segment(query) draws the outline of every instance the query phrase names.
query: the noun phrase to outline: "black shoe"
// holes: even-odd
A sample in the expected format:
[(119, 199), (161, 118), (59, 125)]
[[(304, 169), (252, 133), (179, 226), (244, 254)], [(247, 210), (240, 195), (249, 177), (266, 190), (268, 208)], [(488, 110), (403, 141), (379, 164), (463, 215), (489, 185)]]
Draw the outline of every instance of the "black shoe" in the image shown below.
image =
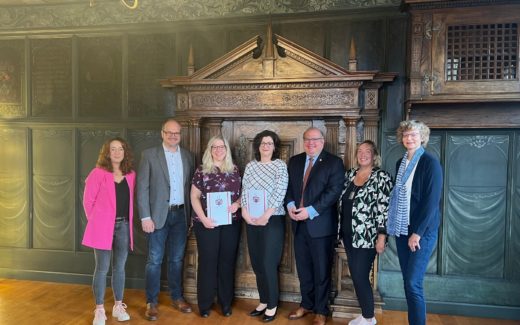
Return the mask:
[(210, 313), (209, 310), (203, 310), (201, 311), (200, 312), (200, 316), (203, 318), (208, 318)]
[(249, 313), (249, 316), (255, 317), (258, 316), (263, 315), (265, 311), (267, 308), (267, 307), (261, 310), (254, 309), (254, 310)]
[(228, 317), (230, 317), (232, 315), (232, 311), (231, 307), (223, 307), (222, 310), (223, 316)]
[(276, 309), (275, 313), (271, 316), (265, 314), (265, 310), (264, 309), (264, 314), (262, 320), (264, 322), (270, 322), (274, 320), (276, 317), (277, 311)]

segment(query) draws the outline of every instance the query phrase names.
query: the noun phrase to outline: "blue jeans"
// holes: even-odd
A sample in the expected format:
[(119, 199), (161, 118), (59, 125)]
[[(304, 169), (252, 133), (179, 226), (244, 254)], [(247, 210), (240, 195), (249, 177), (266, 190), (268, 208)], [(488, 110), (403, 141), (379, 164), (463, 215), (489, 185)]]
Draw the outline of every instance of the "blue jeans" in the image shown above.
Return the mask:
[(435, 247), (438, 234), (436, 228), (435, 230), (426, 232), (421, 238), (419, 242), (421, 249), (415, 252), (411, 252), (408, 246), (408, 242), (409, 236), (404, 236), (396, 237), (396, 243), (398, 256), (403, 278), (405, 292), (408, 308), (408, 320), (410, 325), (422, 325), (426, 324), (426, 307), (423, 290), (423, 282), (430, 256), (431, 256)]
[(104, 298), (106, 289), (106, 279), (110, 265), (110, 261), (112, 256), (112, 271), (111, 284), (115, 301), (122, 301), (125, 283), (125, 266), (128, 254), (129, 242), (129, 223), (125, 221), (115, 223), (113, 238), (112, 250), (94, 249), (95, 263), (95, 268), (93, 280), (93, 288), (96, 304), (101, 306), (104, 302)]
[(187, 237), (187, 227), (184, 210), (169, 210), (166, 222), (163, 228), (157, 229), (148, 235), (148, 255), (145, 272), (145, 283), (147, 303), (157, 304), (159, 291), (160, 291), (161, 267), (165, 251), (167, 251), (167, 258), (168, 266), (167, 270), (168, 286), (172, 299), (177, 300), (183, 298), (183, 288), (182, 284), (183, 272), (183, 262)]

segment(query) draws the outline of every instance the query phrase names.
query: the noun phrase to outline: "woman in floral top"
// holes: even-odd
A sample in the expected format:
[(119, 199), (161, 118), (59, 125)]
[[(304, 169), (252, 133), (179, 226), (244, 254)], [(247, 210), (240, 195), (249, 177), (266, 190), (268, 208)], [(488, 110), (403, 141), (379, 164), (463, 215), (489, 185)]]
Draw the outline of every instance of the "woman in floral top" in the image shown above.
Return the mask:
[[(241, 228), (239, 211), (240, 205), (241, 179), (237, 166), (233, 164), (229, 144), (221, 135), (211, 137), (203, 156), (203, 163), (196, 171), (192, 179), (191, 196), (191, 202), (195, 215), (193, 219), (198, 252), (197, 289), (198, 304), (201, 316), (205, 318), (209, 316), (213, 302), (216, 288), (217, 298), (224, 316), (230, 316), (232, 312), (231, 306), (234, 295), (234, 282), (235, 268)], [(232, 224), (217, 226), (207, 215), (207, 194), (213, 192), (227, 192), (231, 192), (231, 203), (228, 207), (228, 211), (232, 213)]]
[(380, 254), (385, 250), (386, 236), (386, 225), (390, 193), (393, 186), (391, 176), (385, 171), (379, 168), (381, 160), (374, 142), (367, 140), (359, 144), (356, 155), (358, 167), (348, 170), (345, 176), (345, 185), (339, 200), (338, 208), (340, 216), (340, 234), (347, 254), (349, 268), (357, 297), (363, 314), (348, 323), (351, 325), (375, 324), (373, 292), (370, 284), (369, 275), (376, 253)]

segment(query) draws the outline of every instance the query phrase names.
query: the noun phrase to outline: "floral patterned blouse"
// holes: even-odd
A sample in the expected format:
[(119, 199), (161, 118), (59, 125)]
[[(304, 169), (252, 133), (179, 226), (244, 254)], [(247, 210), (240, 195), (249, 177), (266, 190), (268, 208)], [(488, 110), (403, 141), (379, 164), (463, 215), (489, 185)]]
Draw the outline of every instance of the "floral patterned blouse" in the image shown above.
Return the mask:
[[(353, 200), (352, 215), (352, 246), (356, 248), (374, 248), (378, 233), (386, 233), (386, 224), (388, 217), (388, 211), (389, 199), (393, 184), (390, 174), (383, 170), (378, 168), (373, 168), (370, 176), (363, 186), (357, 192)], [(353, 182), (359, 168), (353, 168), (346, 172), (344, 188), (338, 202), (338, 209), (341, 219), (342, 203), (342, 199), (351, 182)]]
[[(200, 199), (202, 207), (205, 213), (207, 213), (207, 193), (229, 191), (231, 192), (231, 201), (235, 202), (240, 198), (241, 188), (241, 177), (237, 166), (234, 166), (233, 172), (229, 173), (222, 173), (216, 166), (217, 172), (213, 173), (203, 173), (202, 166), (199, 166), (195, 172), (192, 180), (192, 184), (201, 191), (201, 195)], [(236, 220), (241, 217), (240, 209), (232, 215), (233, 220)], [(194, 212), (193, 219), (195, 221), (200, 222), (200, 218)]]

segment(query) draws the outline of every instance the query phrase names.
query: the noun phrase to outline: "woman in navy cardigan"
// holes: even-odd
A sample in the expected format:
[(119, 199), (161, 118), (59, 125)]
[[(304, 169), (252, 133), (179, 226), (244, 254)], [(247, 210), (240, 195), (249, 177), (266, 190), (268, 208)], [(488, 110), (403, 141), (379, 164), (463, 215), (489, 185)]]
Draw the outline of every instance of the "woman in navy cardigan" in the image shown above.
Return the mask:
[(397, 132), (397, 139), (407, 150), (403, 158), (397, 162), (397, 174), (395, 186), (391, 194), (388, 218), (387, 234), (396, 236), (396, 243), (398, 256), (403, 278), (405, 292), (408, 308), (408, 320), (410, 325), (421, 325), (426, 324), (426, 309), (423, 290), (423, 281), (429, 259), (436, 245), (440, 220), (440, 213), (439, 209), (442, 190), (443, 175), (441, 165), (435, 157), (424, 150), (429, 140), (430, 130), (424, 123), (418, 121), (411, 120), (401, 122)]

